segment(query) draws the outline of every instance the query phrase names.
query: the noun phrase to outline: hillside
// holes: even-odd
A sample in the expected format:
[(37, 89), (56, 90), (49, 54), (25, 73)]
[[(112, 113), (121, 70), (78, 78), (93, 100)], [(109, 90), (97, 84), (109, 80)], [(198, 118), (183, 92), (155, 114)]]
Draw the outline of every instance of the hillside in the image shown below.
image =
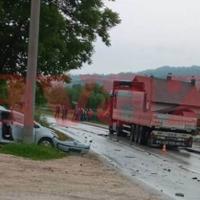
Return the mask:
[(186, 67), (182, 66), (178, 67), (168, 66), (164, 66), (156, 69), (152, 69), (141, 71), (136, 73), (132, 72), (121, 73), (115, 74), (106, 74), (108, 75), (100, 74), (95, 74), (77, 75), (73, 75), (71, 76), (72, 80), (70, 84), (68, 85), (81, 84), (93, 82), (104, 85), (108, 91), (112, 88), (112, 84), (113, 80), (132, 80), (136, 74), (144, 75), (149, 76), (154, 75), (152, 76), (160, 78), (164, 78), (166, 77), (168, 73), (172, 73), (174, 77), (178, 77), (180, 80), (180, 76), (182, 80), (188, 80), (194, 75), (199, 81), (200, 73), (200, 66), (196, 66)]
[(164, 66), (156, 69), (152, 69), (139, 72), (139, 74), (150, 75), (152, 75), (156, 77), (165, 78), (168, 73), (172, 73), (175, 76), (191, 76), (195, 75), (196, 76), (200, 76), (200, 66), (196, 66), (186, 67), (182, 66), (178, 67), (168, 66)]

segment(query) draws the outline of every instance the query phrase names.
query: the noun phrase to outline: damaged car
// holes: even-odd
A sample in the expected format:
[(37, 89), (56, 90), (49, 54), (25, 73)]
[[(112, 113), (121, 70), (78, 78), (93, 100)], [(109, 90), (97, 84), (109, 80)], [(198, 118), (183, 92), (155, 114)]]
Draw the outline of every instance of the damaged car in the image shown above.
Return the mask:
[[(86, 153), (89, 151), (90, 147), (90, 143), (82, 143), (78, 141), (75, 141), (69, 138), (67, 139), (61, 139), (55, 130), (43, 126), (39, 123), (34, 121), (34, 125), (33, 138), (32, 140), (34, 144), (36, 144), (41, 145), (49, 147), (54, 147), (65, 152), (72, 151), (78, 151), (82, 153)], [(23, 141), (23, 124), (24, 116), (22, 113), (15, 111), (8, 110), (1, 106), (0, 109), (0, 143), (2, 144), (15, 143), (19, 143)]]

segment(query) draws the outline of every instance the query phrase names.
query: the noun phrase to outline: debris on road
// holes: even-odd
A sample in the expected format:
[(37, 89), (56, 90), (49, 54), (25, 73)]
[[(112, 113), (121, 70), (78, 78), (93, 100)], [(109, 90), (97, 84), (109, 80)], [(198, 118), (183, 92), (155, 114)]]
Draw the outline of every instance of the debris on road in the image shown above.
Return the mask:
[(169, 172), (171, 172), (171, 169), (167, 169), (165, 168), (162, 170)]
[(125, 158), (130, 158), (131, 159), (136, 157), (133, 156), (125, 156)]
[(184, 197), (184, 194), (182, 193), (176, 193), (175, 195), (179, 197)]
[[(113, 167), (118, 169), (128, 176), (132, 180), (140, 180), (146, 184), (150, 185), (159, 192), (162, 188), (164, 194), (168, 195), (174, 199), (178, 199), (181, 197), (175, 197), (176, 191), (184, 191), (184, 195), (188, 200), (192, 198), (199, 199), (199, 182), (192, 180), (192, 177), (198, 177), (199, 171), (200, 161), (197, 155), (187, 152), (183, 148), (179, 151), (173, 151), (169, 149), (168, 154), (162, 155), (160, 149), (154, 148), (148, 148), (141, 146), (130, 146), (126, 144), (130, 141), (122, 140), (118, 143), (114, 142), (115, 138), (107, 138), (101, 137), (96, 133), (91, 133), (90, 130), (94, 130), (94, 127), (92, 127), (77, 123), (76, 127), (69, 127), (68, 132), (76, 139), (83, 138), (87, 135), (89, 139), (93, 139), (93, 142), (90, 149), (106, 159)], [(106, 133), (106, 130), (102, 129), (102, 133)], [(157, 173), (156, 175), (150, 173)], [(131, 159), (132, 156), (135, 159)]]
[(122, 151), (120, 149), (116, 149), (113, 151)]
[(194, 180), (195, 180), (199, 179), (196, 177), (191, 178)]

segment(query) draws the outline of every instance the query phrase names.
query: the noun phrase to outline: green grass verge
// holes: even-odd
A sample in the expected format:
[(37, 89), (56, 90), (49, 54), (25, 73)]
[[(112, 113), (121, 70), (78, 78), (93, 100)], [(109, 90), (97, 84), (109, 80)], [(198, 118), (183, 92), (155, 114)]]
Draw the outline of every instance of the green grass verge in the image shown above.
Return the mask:
[(0, 153), (9, 154), (22, 157), (27, 158), (34, 160), (43, 160), (58, 159), (63, 157), (66, 156), (66, 153), (65, 153), (53, 148), (49, 148), (33, 144), (7, 144), (5, 145), (1, 145), (0, 148)]

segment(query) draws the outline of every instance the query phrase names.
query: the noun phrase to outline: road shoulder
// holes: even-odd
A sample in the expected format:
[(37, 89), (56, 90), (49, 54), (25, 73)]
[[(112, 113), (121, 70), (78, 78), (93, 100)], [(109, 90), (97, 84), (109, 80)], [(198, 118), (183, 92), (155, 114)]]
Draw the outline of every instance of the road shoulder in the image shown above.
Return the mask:
[(1, 183), (5, 183), (0, 188), (0, 199), (18, 199), (22, 200), (29, 199), (53, 199), (57, 200), (66, 199), (74, 200), (93, 199), (98, 200), (107, 199), (122, 200), (120, 199), (129, 200), (156, 200), (161, 199), (160, 196), (148, 192), (138, 184), (132, 182), (124, 176), (119, 174), (118, 171), (107, 165), (93, 153), (90, 153), (84, 156), (76, 155), (70, 155), (63, 159), (54, 160), (42, 162), (43, 161), (34, 161), (13, 156), (0, 154), (0, 159), (1, 163), (0, 170), (2, 172), (0, 178)]

